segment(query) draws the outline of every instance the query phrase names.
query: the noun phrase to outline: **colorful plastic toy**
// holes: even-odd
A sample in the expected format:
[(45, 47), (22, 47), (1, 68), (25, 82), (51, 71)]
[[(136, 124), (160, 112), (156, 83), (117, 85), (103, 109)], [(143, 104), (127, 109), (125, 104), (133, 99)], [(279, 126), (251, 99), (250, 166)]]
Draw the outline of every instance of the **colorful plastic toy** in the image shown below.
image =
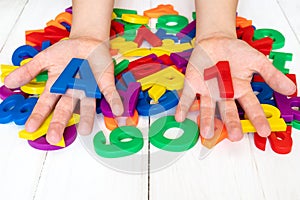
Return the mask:
[(252, 82), (251, 84), (253, 91), (259, 92), (256, 96), (261, 104), (269, 104), (275, 106), (275, 102), (273, 98), (273, 90), (264, 82)]
[(3, 100), (4, 100), (10, 96), (17, 94), (19, 94), (25, 97), (26, 99), (28, 96), (28, 95), (20, 90), (19, 88), (15, 89), (10, 89), (8, 88), (4, 85), (0, 87), (0, 99)]
[[(151, 126), (149, 130), (149, 135), (151, 144), (159, 148), (167, 151), (178, 152), (182, 152), (187, 150), (191, 148), (195, 145), (198, 140), (199, 134), (199, 130), (197, 124), (193, 121), (187, 118), (184, 122), (180, 123), (175, 120), (174, 116), (167, 116), (157, 119)], [(170, 139), (165, 137), (164, 135), (166, 131), (171, 128), (178, 128), (182, 130), (183, 130), (183, 134), (177, 138), (175, 139)]]
[[(47, 151), (51, 151), (58, 150), (64, 148), (64, 147), (51, 145), (46, 141), (46, 137), (44, 136), (41, 137), (33, 141), (28, 140), (28, 144), (32, 147), (39, 150)], [(71, 125), (73, 126), (66, 127), (63, 135), (65, 142), (65, 147), (66, 147), (70, 146), (75, 140), (77, 136), (77, 133), (75, 125)]]
[(135, 14), (122, 14), (122, 19), (123, 21), (135, 24), (147, 24), (149, 23), (149, 19), (148, 17)]
[(37, 53), (38, 55), (38, 51), (34, 48), (32, 46), (26, 45), (22, 45), (24, 46), (21, 46), (15, 50), (12, 56), (12, 61), (15, 66), (19, 66), (22, 60), (26, 58), (26, 57), (30, 57), (33, 58)]
[(164, 112), (174, 107), (178, 104), (179, 99), (178, 95), (176, 91), (166, 91), (166, 93), (159, 99), (159, 103), (153, 104), (151, 104), (151, 100), (152, 100), (149, 96), (148, 92), (144, 92), (142, 98), (140, 98), (137, 104), (137, 108), (139, 115), (144, 116), (150, 116)]
[[(144, 143), (143, 140), (143, 136), (141, 132), (137, 129), (133, 127), (127, 126), (122, 126), (124, 127), (119, 127), (113, 130), (110, 135), (110, 143), (108, 146), (106, 143), (106, 139), (102, 131), (98, 132), (95, 136), (93, 141), (94, 147), (95, 152), (100, 156), (106, 158), (117, 158), (131, 155), (135, 153), (136, 153), (142, 149)], [(131, 139), (129, 141), (125, 141), (126, 137), (127, 138)]]
[(149, 30), (144, 26), (142, 26), (138, 29), (137, 34), (137, 35), (134, 41), (134, 42), (138, 44), (138, 48), (139, 47), (142, 45), (143, 41), (147, 41), (151, 46), (156, 47), (161, 46), (162, 44), (162, 40), (156, 35)]
[(255, 41), (263, 38), (268, 37), (272, 38), (273, 42), (272, 47), (273, 50), (282, 48), (285, 44), (285, 38), (279, 31), (272, 29), (256, 29), (253, 36)]
[(155, 8), (154, 8), (144, 11), (144, 16), (146, 16), (150, 18), (158, 18), (163, 15), (178, 15), (178, 13), (174, 8), (172, 5), (168, 4), (166, 5), (159, 5)]
[(33, 97), (31, 98), (25, 99), (23, 95), (19, 94), (14, 94), (4, 99), (4, 100), (0, 105), (0, 123), (3, 124), (9, 123), (13, 121), (18, 125), (24, 125), (31, 113), (38, 99)]
[[(85, 93), (87, 97), (97, 98), (101, 98), (101, 94), (96, 81), (92, 72), (90, 68), (90, 66), (87, 60), (80, 59), (76, 58), (73, 58), (58, 78), (52, 86), (50, 91), (53, 93), (65, 94), (67, 89), (76, 89), (83, 90)], [(76, 76), (79, 71), (80, 79), (74, 77)]]
[(231, 75), (229, 63), (228, 61), (219, 61), (215, 66), (208, 68), (204, 70), (204, 80), (206, 80), (206, 81), (213, 78), (217, 78), (218, 82), (219, 90), (221, 99), (222, 98), (233, 98), (234, 96), (234, 92)]
[[(273, 151), (279, 154), (287, 154), (291, 152), (292, 148), (293, 141), (291, 136), (292, 130), (291, 126), (287, 126), (287, 127), (286, 131), (276, 132), (272, 132), (270, 136), (268, 138), (271, 147)], [(265, 149), (267, 138), (262, 137), (260, 136), (256, 133), (254, 133), (254, 142), (257, 148), (258, 148), (261, 150), (265, 151)]]
[[(179, 15), (163, 15), (158, 18), (158, 23), (157, 21), (156, 27), (157, 29), (161, 28), (165, 30), (169, 33), (177, 33), (181, 30), (188, 25), (188, 20), (186, 17)], [(170, 25), (170, 23), (174, 23), (174, 25)]]
[[(212, 138), (208, 139), (204, 138), (201, 136), (201, 141), (202, 145), (203, 145), (208, 148), (211, 149), (219, 143), (228, 137), (228, 134), (225, 126), (220, 119), (215, 118), (214, 121), (214, 136)], [(200, 118), (199, 115), (197, 119), (199, 128), (200, 128)]]
[[(281, 118), (279, 109), (271, 105), (265, 104), (261, 104), (262, 107), (264, 111), (270, 126), (271, 130), (271, 131), (275, 132), (281, 131), (285, 131), (287, 126), (283, 118)], [(241, 120), (242, 130), (245, 133), (252, 132), (256, 132), (256, 130), (254, 126), (251, 123), (249, 119), (248, 120), (246, 115), (245, 117), (246, 119)]]
[[(35, 140), (43, 136), (47, 133), (48, 129), (49, 126), (53, 115), (52, 114), (47, 117), (47, 118), (37, 131), (33, 132), (28, 132), (25, 130), (21, 130), (19, 133), (19, 137), (25, 139), (34, 141)], [(75, 114), (74, 113), (72, 117), (69, 121), (67, 125), (67, 127), (78, 123), (79, 121), (79, 115)]]
[(274, 92), (274, 96), (276, 103), (277, 106), (281, 113), (281, 117), (287, 122), (291, 122), (294, 120), (300, 120), (300, 112), (299, 110), (295, 110), (291, 107), (296, 106), (297, 108), (300, 104), (300, 97), (297, 97), (287, 98), (287, 96)]
[(286, 61), (292, 61), (292, 57), (294, 55), (290, 53), (276, 52), (272, 52), (274, 51), (270, 52), (269, 58), (272, 59), (273, 59), (273, 64), (276, 68), (282, 72), (282, 73), (287, 74), (289, 73), (289, 69), (285, 68)]
[[(138, 99), (140, 91), (141, 86), (140, 83), (134, 82), (133, 82), (129, 84), (127, 90), (125, 91), (122, 90), (118, 91), (123, 101), (124, 111), (123, 116), (133, 116)], [(101, 110), (104, 116), (109, 117), (114, 117), (114, 116), (108, 103), (105, 99), (102, 99), (101, 104)]]

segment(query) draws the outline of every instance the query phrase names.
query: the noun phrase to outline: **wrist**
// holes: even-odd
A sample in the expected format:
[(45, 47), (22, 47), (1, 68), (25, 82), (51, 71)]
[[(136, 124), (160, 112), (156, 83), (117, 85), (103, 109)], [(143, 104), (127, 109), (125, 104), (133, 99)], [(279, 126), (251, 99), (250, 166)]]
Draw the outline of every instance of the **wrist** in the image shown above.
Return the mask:
[(225, 38), (230, 39), (237, 39), (236, 31), (214, 31), (210, 32), (202, 33), (196, 36), (196, 38), (195, 42), (198, 43), (204, 40), (215, 39)]

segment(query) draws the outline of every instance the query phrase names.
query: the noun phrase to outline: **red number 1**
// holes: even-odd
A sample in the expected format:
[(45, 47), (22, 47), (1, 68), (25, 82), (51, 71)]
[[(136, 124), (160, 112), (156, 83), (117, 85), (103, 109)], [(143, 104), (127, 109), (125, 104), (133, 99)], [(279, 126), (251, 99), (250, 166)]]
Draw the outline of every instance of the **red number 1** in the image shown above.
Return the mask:
[(228, 61), (221, 61), (216, 64), (216, 65), (211, 67), (204, 70), (204, 80), (208, 80), (213, 78), (217, 78), (220, 91), (220, 97), (223, 98), (233, 98), (234, 96), (234, 91), (233, 87), (232, 80), (229, 63)]

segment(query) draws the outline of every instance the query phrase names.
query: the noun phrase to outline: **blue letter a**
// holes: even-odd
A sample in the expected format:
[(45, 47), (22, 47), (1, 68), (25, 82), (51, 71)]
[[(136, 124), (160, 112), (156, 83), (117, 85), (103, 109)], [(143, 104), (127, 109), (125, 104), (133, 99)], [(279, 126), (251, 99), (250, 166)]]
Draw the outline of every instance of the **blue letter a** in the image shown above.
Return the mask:
[[(53, 93), (65, 94), (67, 89), (73, 89), (84, 90), (87, 97), (96, 98), (101, 98), (101, 94), (96, 81), (92, 72), (89, 64), (88, 61), (83, 59), (73, 58), (58, 78), (52, 86), (50, 92)], [(80, 78), (75, 78), (75, 77), (79, 71), (79, 74)]]

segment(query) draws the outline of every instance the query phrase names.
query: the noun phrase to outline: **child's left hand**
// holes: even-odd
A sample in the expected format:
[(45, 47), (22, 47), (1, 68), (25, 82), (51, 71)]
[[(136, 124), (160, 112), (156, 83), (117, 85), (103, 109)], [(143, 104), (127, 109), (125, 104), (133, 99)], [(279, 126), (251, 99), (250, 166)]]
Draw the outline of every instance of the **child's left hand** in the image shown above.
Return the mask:
[[(233, 141), (239, 141), (242, 137), (242, 129), (235, 101), (236, 98), (259, 134), (265, 137), (269, 135), (271, 130), (263, 110), (251, 87), (250, 83), (253, 73), (259, 73), (264, 79), (268, 85), (276, 91), (285, 95), (293, 94), (296, 88), (292, 81), (274, 67), (267, 57), (253, 48), (243, 41), (238, 39), (221, 36), (215, 36), (199, 41), (196, 45), (187, 68), (184, 89), (176, 111), (176, 120), (180, 122), (184, 120), (190, 107), (194, 100), (197, 93), (201, 94), (200, 115), (200, 131), (202, 136), (206, 138), (212, 137), (214, 132), (214, 127), (213, 123), (215, 114), (216, 101), (218, 105), (221, 117), (227, 129), (229, 139)], [(229, 61), (234, 91), (234, 99), (217, 99), (214, 96), (219, 90), (217, 85), (210, 85), (205, 82), (203, 76), (204, 69), (210, 67), (223, 60)]]

